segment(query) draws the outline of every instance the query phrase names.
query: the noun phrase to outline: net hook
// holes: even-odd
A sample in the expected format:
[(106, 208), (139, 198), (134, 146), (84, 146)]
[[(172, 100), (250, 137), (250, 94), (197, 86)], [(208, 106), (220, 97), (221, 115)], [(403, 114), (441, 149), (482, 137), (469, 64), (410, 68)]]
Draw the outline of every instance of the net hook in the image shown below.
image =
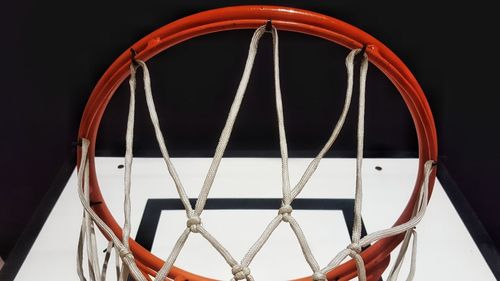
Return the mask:
[(136, 58), (135, 58), (137, 54), (136, 50), (132, 48), (130, 48), (131, 57), (130, 57), (132, 65), (134, 65), (136, 68), (138, 65)]
[(366, 52), (367, 44), (363, 44), (363, 46), (360, 51), (359, 55), (362, 57), (363, 57)]
[(265, 30), (266, 32), (271, 33), (272, 31), (272, 20), (268, 20), (266, 23)]

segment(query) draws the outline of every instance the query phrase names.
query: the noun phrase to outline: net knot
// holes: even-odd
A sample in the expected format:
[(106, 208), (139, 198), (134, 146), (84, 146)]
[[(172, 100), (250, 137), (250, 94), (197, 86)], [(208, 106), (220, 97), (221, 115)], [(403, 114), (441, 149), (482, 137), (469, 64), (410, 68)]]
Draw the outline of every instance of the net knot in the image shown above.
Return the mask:
[(289, 205), (283, 205), (279, 210), (279, 214), (282, 215), (282, 220), (286, 222), (289, 222), (290, 218), (290, 215), (293, 210), (293, 208)]
[(322, 281), (327, 280), (326, 277), (326, 275), (320, 271), (316, 271), (312, 276), (312, 280), (315, 281)]
[(348, 249), (352, 251), (353, 251), (358, 254), (362, 251), (362, 247), (357, 243), (352, 243), (348, 245), (347, 248)]
[(196, 233), (200, 232), (199, 231), (198, 226), (201, 225), (201, 219), (199, 216), (195, 215), (194, 215), (190, 217), (189, 217), (186, 223), (187, 227), (189, 228), (191, 232)]
[(119, 249), (119, 255), (123, 260), (126, 257), (133, 259), (133, 255), (132, 254), (128, 249), (123, 247)]
[(240, 280), (247, 279), (250, 274), (250, 269), (247, 267), (243, 267), (240, 265), (236, 265), (232, 267), (232, 273), (234, 277), (235, 280)]

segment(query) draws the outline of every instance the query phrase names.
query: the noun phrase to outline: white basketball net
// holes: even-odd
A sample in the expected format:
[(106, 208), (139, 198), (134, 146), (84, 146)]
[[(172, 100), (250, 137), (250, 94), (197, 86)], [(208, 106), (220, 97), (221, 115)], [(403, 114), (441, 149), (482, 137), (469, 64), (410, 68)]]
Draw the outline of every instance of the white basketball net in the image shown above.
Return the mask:
[[(325, 266), (321, 267), (316, 260), (309, 246), (306, 238), (297, 221), (293, 216), (291, 204), (300, 193), (317, 168), (321, 160), (334, 143), (344, 123), (350, 104), (353, 91), (354, 69), (354, 58), (362, 51), (358, 49), (350, 52), (346, 59), (347, 77), (347, 88), (345, 101), (341, 115), (328, 140), (315, 158), (311, 161), (297, 184), (292, 189), (289, 178), (287, 142), (284, 123), (280, 83), (278, 34), (276, 28), (272, 27), (275, 93), (282, 166), (282, 205), (277, 214), (267, 226), (262, 234), (239, 262), (229, 252), (204, 226), (201, 219), (204, 207), (228, 142), (242, 101), (248, 84), (258, 47), (259, 40), (266, 31), (265, 25), (255, 31), (251, 41), (244, 71), (226, 122), (221, 134), (212, 162), (193, 210), (185, 190), (173, 164), (170, 159), (160, 127), (153, 99), (148, 68), (144, 62), (138, 60), (136, 65), (130, 65), (130, 102), (126, 136), (125, 175), (125, 187), (123, 237), (121, 241), (91, 208), (89, 194), (89, 171), (88, 150), (90, 143), (87, 139), (82, 139), (82, 150), (80, 166), (78, 173), (78, 193), (84, 209), (83, 218), (78, 248), (78, 263), (77, 270), (80, 280), (86, 280), (83, 265), (83, 248), (86, 243), (88, 263), (88, 279), (94, 281), (105, 280), (107, 266), (113, 247), (115, 251), (118, 280), (127, 280), (129, 273), (137, 280), (148, 281), (137, 266), (133, 256), (129, 249), (131, 204), (130, 198), (136, 82), (136, 70), (139, 66), (143, 69), (144, 89), (150, 116), (161, 152), (186, 212), (187, 220), (186, 227), (178, 239), (173, 249), (154, 279), (156, 281), (164, 281), (191, 233), (200, 234), (219, 252), (231, 269), (233, 276), (232, 280), (254, 280), (249, 267), (254, 258), (280, 223), (284, 222), (289, 224), (299, 243), (305, 258), (311, 269), (313, 280), (326, 280), (326, 274), (337, 266), (349, 256), (356, 261), (359, 280), (366, 280), (366, 270), (360, 253), (362, 249), (381, 239), (406, 232), (406, 234), (397, 258), (389, 274), (388, 280), (396, 280), (411, 239), (413, 237), (410, 273), (406, 280), (412, 280), (415, 271), (416, 249), (416, 234), (415, 227), (424, 215), (428, 200), (429, 176), (433, 167), (433, 160), (425, 163), (424, 179), (412, 217), (408, 222), (361, 237), (361, 226), (362, 188), (361, 173), (363, 153), (365, 92), (366, 77), (368, 66), (367, 56), (363, 54), (360, 69), (360, 84), (357, 140), (356, 182), (354, 216), (354, 225), (352, 233), (352, 243), (342, 250)], [(98, 225), (105, 235), (111, 239), (106, 250), (103, 266), (99, 265), (94, 223)]]

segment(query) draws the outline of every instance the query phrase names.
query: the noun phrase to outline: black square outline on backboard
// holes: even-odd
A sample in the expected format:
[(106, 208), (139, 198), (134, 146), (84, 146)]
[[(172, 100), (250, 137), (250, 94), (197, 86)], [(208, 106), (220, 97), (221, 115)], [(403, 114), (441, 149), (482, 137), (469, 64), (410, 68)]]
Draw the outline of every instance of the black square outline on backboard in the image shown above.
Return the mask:
[[(184, 207), (179, 199), (149, 199), (146, 204), (145, 208), (138, 230), (135, 240), (147, 250), (151, 251), (157, 230), (162, 211), (175, 210), (184, 210)], [(204, 210), (278, 210), (281, 205), (281, 198), (213, 198), (207, 200)], [(346, 226), (349, 232), (349, 236), (352, 237), (354, 199), (297, 199), (292, 202), (292, 207), (297, 210), (319, 210), (342, 211)], [(363, 221), (362, 222), (362, 237), (367, 234)], [(195, 205), (197, 199), (190, 199), (191, 206)]]

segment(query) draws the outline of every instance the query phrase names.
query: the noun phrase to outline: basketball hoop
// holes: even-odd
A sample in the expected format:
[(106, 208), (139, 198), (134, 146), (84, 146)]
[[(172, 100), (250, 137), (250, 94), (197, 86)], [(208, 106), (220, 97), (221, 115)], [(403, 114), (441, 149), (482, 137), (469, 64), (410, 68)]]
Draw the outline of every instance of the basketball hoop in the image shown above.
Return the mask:
[[(437, 137), (432, 114), (424, 94), (418, 82), (401, 60), (383, 44), (368, 34), (355, 27), (334, 18), (313, 12), (293, 8), (272, 6), (237, 6), (206, 11), (186, 17), (166, 25), (148, 35), (131, 46), (132, 58), (129, 49), (121, 54), (106, 71), (95, 87), (87, 103), (81, 120), (79, 135), (82, 145), (78, 150), (78, 161), (80, 194), (85, 210), (80, 247), (86, 242), (91, 255), (95, 255), (90, 248), (95, 245), (93, 223), (97, 224), (110, 243), (108, 248), (106, 262), (114, 245), (118, 255), (126, 264), (124, 276), (129, 272), (136, 280), (152, 280), (151, 277), (168, 273), (168, 277), (175, 280), (208, 280), (203, 277), (173, 266), (164, 267), (164, 261), (154, 255), (133, 240), (122, 239), (129, 236), (129, 226), (122, 228), (108, 209), (100, 191), (95, 166), (95, 143), (100, 122), (109, 101), (120, 84), (131, 74), (131, 90), (135, 92), (135, 68), (140, 67), (144, 69), (145, 85), (149, 78), (145, 62), (172, 46), (195, 37), (226, 30), (247, 29), (256, 30), (252, 44), (256, 44), (263, 32), (272, 32), (275, 49), (276, 104), (278, 111), (282, 159), (287, 159), (286, 140), (280, 114), (281, 99), (277, 56), (277, 30), (297, 32), (322, 38), (352, 50), (346, 61), (349, 74), (349, 62), (360, 55), (368, 68), (368, 60), (384, 73), (399, 91), (412, 117), (417, 133), (419, 148), (419, 165), (414, 190), (404, 210), (392, 227), (363, 238), (359, 237), (328, 265), (317, 269), (313, 257), (309, 257), (308, 250), (302, 247), (313, 272), (311, 276), (298, 279), (331, 280), (348, 280), (358, 276), (366, 276), (366, 280), (378, 280), (388, 265), (391, 252), (403, 241), (402, 248), (406, 249), (414, 232), (413, 228), (423, 215), (435, 180), (435, 171), (433, 167), (437, 158)], [(290, 224), (301, 244), (300, 231), (295, 228), (290, 204), (301, 189), (291, 189), (284, 184), (284, 202), (278, 213), (279, 220)], [(200, 224), (200, 217), (206, 197), (200, 196), (197, 205), (188, 216), (186, 238), (191, 232), (211, 236)], [(239, 106), (238, 95), (243, 96), (253, 62), (249, 62), (254, 55), (251, 44), (247, 66), (228, 118), (236, 117)], [(235, 280), (245, 279), (253, 280), (246, 263), (232, 263), (230, 255), (214, 245), (230, 264)], [(228, 140), (232, 124), (227, 131), (225, 126), (220, 143)], [(156, 119), (152, 100), (148, 100), (152, 120)], [(167, 262), (173, 264), (176, 256), (172, 254)], [(359, 153), (363, 146), (358, 143), (358, 161), (360, 166)], [(133, 118), (133, 109), (129, 113), (129, 122)], [(352, 257), (349, 261), (341, 263), (347, 256)], [(358, 140), (364, 134), (358, 130)], [(213, 245), (218, 241), (207, 238)], [(286, 170), (283, 171), (285, 183), (287, 177)], [(206, 193), (211, 189), (209, 181)], [(217, 162), (213, 171), (214, 175), (217, 169)], [(94, 270), (100, 265), (91, 265)], [(93, 271), (94, 277), (101, 275)], [(162, 152), (165, 158), (166, 147)], [(148, 99), (151, 93), (146, 93)], [(220, 154), (221, 158), (225, 145)]]

